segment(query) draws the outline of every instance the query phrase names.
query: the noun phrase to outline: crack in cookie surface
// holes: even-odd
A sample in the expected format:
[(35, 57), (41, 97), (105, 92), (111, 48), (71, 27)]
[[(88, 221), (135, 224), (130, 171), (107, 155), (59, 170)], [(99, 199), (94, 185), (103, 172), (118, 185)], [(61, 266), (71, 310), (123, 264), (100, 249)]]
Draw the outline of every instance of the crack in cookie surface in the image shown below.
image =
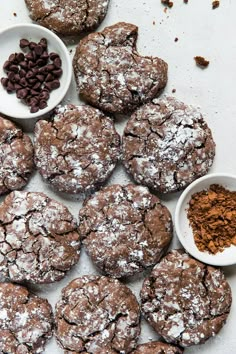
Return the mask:
[(66, 207), (60, 203), (47, 197), (45, 194), (34, 192), (12, 192), (0, 206), (0, 271), (2, 275), (16, 282), (29, 281), (33, 283), (49, 283), (59, 280), (64, 277), (66, 273), (79, 259), (80, 239), (77, 229), (77, 223)]
[(139, 321), (139, 306), (135, 297), (129, 289), (117, 280), (106, 277), (95, 276), (89, 275), (73, 280), (62, 292), (62, 297), (56, 305), (56, 336), (65, 353), (90, 353), (94, 354), (107, 353), (119, 353), (121, 352), (130, 353), (135, 346), (140, 332)]
[(106, 180), (112, 172), (120, 156), (120, 137), (116, 131), (112, 120), (96, 109), (88, 106), (77, 106), (69, 105), (64, 107), (60, 107), (51, 122), (41, 120), (37, 122), (35, 129), (35, 163), (42, 177), (60, 191), (71, 193), (76, 193), (89, 191), (95, 188)]
[(173, 250), (164, 257), (159, 264), (155, 266), (151, 274), (144, 282), (141, 292), (142, 310), (144, 315), (148, 321), (161, 336), (168, 342), (179, 345), (183, 347), (204, 343), (208, 338), (217, 334), (224, 324), (226, 320), (230, 310), (232, 299), (231, 290), (221, 270), (206, 265), (197, 261), (181, 250)]
[(52, 309), (48, 301), (30, 293), (25, 287), (9, 283), (0, 283), (0, 353), (25, 354), (35, 354), (43, 351), (45, 342), (52, 336), (53, 317), (52, 313)]
[(22, 130), (9, 120), (5, 119), (0, 116), (0, 194), (3, 194), (12, 190), (20, 189), (26, 185), (33, 170), (34, 165), (33, 158), (33, 146), (31, 141), (29, 137), (22, 132)]
[(79, 214), (80, 220), (79, 227), (79, 231), (87, 251), (95, 264), (106, 273), (112, 276), (117, 277), (132, 275), (145, 269), (157, 263), (167, 248), (172, 238), (172, 225), (171, 216), (167, 208), (162, 204), (158, 198), (150, 193), (146, 187), (131, 185), (124, 186), (118, 185), (107, 186), (86, 200)]
[(155, 99), (134, 112), (126, 126), (123, 137), (122, 156), (123, 162), (128, 171), (136, 181), (162, 193), (166, 193), (180, 190), (184, 188), (194, 180), (199, 177), (206, 174), (212, 165), (215, 154), (215, 145), (211, 131), (198, 110), (179, 101), (174, 98), (164, 96), (162, 99)]
[(167, 80), (167, 65), (163, 60), (153, 57), (144, 57), (139, 55), (136, 50), (136, 43), (138, 32), (138, 28), (134, 25), (126, 23), (119, 23), (106, 28), (101, 32), (91, 34), (80, 41), (77, 47), (73, 62), (76, 80), (82, 97), (91, 104), (105, 111), (113, 113), (125, 113), (133, 110), (138, 106), (150, 100), (154, 97), (165, 87)]
[(131, 353), (136, 354), (181, 354), (183, 353), (183, 349), (180, 348), (172, 345), (161, 342), (155, 341), (154, 342), (146, 343), (138, 345), (136, 349)]
[(24, 0), (30, 12), (30, 16), (33, 20), (46, 27), (62, 35), (74, 35), (86, 31), (95, 29), (103, 20), (108, 10), (109, 0)]

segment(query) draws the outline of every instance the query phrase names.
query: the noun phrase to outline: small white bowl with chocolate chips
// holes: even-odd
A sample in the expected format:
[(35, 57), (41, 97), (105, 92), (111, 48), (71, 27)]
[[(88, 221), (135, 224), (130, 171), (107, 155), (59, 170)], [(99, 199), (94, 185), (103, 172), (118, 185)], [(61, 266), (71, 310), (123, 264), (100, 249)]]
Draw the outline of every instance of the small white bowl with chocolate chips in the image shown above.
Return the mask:
[(229, 174), (222, 174), (216, 173), (207, 175), (196, 180), (187, 187), (183, 192), (178, 201), (175, 212), (175, 228), (178, 238), (182, 245), (192, 256), (201, 261), (208, 264), (218, 266), (224, 266), (231, 265), (236, 263), (236, 176)]
[(0, 45), (1, 49), (0, 66), (0, 93), (1, 97), (0, 104), (0, 113), (15, 118), (34, 118), (42, 116), (49, 112), (62, 101), (68, 90), (72, 79), (72, 67), (70, 55), (66, 47), (60, 38), (55, 34), (49, 30), (41, 26), (33, 24), (19, 24), (7, 28), (0, 31)]

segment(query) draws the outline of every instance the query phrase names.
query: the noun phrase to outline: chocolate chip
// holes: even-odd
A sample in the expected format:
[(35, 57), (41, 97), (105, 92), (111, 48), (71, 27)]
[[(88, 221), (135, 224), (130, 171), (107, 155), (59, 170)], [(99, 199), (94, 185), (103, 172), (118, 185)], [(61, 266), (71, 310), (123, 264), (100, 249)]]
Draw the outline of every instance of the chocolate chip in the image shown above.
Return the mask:
[(16, 61), (16, 53), (12, 53), (9, 57), (8, 60), (13, 63)]
[(15, 89), (14, 84), (12, 82), (8, 81), (7, 90), (13, 92)]
[(20, 83), (21, 86), (26, 87), (27, 86), (27, 82), (25, 78), (23, 78), (25, 77), (21, 78), (19, 83)]
[(15, 74), (15, 75), (14, 79), (17, 84), (20, 80), (21, 79), (19, 74)]
[(35, 55), (41, 56), (43, 52), (43, 47), (41, 45), (37, 45), (34, 49), (34, 52), (37, 54)]
[(29, 47), (32, 51), (33, 50), (36, 48), (37, 44), (38, 43), (36, 43), (32, 41), (32, 42), (29, 43)]
[(45, 76), (41, 74), (37, 74), (39, 75), (36, 75), (36, 78), (41, 82), (43, 82), (45, 78)]
[(54, 79), (54, 75), (53, 75), (50, 73), (49, 72), (45, 79), (46, 82), (53, 81)]
[(9, 80), (13, 82), (14, 82), (15, 74), (14, 72), (9, 71), (7, 74)]
[(38, 82), (38, 80), (32, 88), (33, 90), (37, 90), (40, 89), (41, 85), (41, 82)]
[(9, 67), (13, 64), (8, 60), (6, 61), (5, 62), (3, 66), (3, 68), (5, 71), (9, 69)]
[(26, 71), (22, 69), (19, 71), (19, 74), (21, 78), (26, 76)]
[(7, 78), (3, 77), (1, 78), (1, 82), (4, 88), (5, 87), (6, 88), (8, 84), (9, 80)]
[(41, 45), (45, 50), (47, 47), (47, 39), (45, 38), (41, 38), (38, 44)]
[(53, 60), (53, 63), (56, 68), (60, 68), (62, 64), (61, 60), (58, 56), (57, 58)]
[(36, 62), (37, 66), (38, 66), (42, 67), (43, 66), (46, 64), (45, 60), (41, 58), (39, 58), (39, 60), (38, 58)]
[(39, 103), (39, 108), (42, 109), (43, 109), (47, 107), (47, 102), (43, 100), (42, 99)]
[(24, 57), (30, 61), (34, 61), (34, 57), (33, 52), (29, 52), (25, 55), (26, 56)]
[(62, 74), (62, 69), (55, 69), (57, 70), (53, 70), (52, 73), (54, 76), (54, 77), (59, 78)]
[(13, 64), (12, 64), (9, 69), (11, 71), (15, 73), (18, 73), (19, 69), (17, 65)]
[(36, 82), (37, 84), (37, 78), (31, 78), (27, 80), (30, 86), (35, 84)]
[(24, 99), (28, 94), (28, 89), (24, 88), (22, 89), (17, 90), (17, 98), (22, 99)]
[(55, 68), (56, 67), (52, 64), (49, 64), (45, 66), (45, 70), (46, 72), (50, 72), (54, 70)]
[(30, 60), (28, 64), (28, 67), (31, 69), (37, 65), (37, 63), (33, 61)]
[(28, 71), (25, 77), (27, 78), (25, 79), (30, 79), (34, 77), (35, 75), (31, 70), (29, 71)]
[(17, 92), (19, 89), (22, 89), (22, 86), (20, 84), (16, 83), (14, 84), (14, 88)]
[(44, 51), (42, 55), (41, 54), (41, 59), (48, 59), (49, 57), (49, 55), (47, 51)]
[(52, 61), (56, 60), (55, 59), (59, 57), (59, 55), (57, 53), (51, 52), (49, 56)]
[(20, 49), (21, 47), (22, 49), (28, 47), (29, 45), (29, 41), (26, 39), (21, 39), (20, 42), (19, 47), (20, 45)]
[(32, 106), (31, 107), (30, 112), (33, 113), (35, 113), (39, 111), (39, 106), (34, 105)]
[(19, 63), (24, 60), (24, 54), (20, 52), (21, 53), (17, 53), (16, 56), (17, 63)]
[(48, 101), (46, 100), (48, 100), (50, 95), (49, 96), (49, 91), (47, 90), (42, 90), (39, 96), (40, 99)]
[(26, 69), (28, 68), (28, 63), (24, 60), (25, 61), (21, 61), (19, 64), (21, 68)]
[(55, 79), (57, 80), (55, 80), (51, 82), (51, 86), (52, 90), (56, 89), (60, 87), (60, 83), (59, 80)]

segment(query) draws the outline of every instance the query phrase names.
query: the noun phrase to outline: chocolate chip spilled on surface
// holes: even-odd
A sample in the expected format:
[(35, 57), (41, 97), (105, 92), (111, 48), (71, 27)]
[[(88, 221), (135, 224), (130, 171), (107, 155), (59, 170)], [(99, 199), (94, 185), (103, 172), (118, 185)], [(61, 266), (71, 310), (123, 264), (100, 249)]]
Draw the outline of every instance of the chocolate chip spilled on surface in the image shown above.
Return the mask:
[(18, 99), (30, 107), (30, 112), (35, 113), (38, 111), (47, 107), (47, 102), (50, 96), (50, 92), (60, 87), (60, 83), (59, 79), (62, 74), (62, 62), (59, 54), (53, 52), (49, 53), (48, 50), (46, 38), (42, 38), (38, 43), (30, 41), (26, 39), (21, 39), (19, 45), (25, 52), (13, 53), (9, 56), (8, 60), (5, 61), (3, 68), (7, 75), (7, 77), (2, 77), (0, 81), (9, 94), (15, 92)]

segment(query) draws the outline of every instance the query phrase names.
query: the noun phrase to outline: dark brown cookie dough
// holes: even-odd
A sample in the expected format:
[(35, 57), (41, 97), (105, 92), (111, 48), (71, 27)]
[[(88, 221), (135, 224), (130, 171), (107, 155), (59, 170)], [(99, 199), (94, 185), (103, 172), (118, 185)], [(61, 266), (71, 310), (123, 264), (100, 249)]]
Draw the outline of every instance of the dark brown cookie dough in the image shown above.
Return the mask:
[(25, 287), (9, 283), (0, 283), (0, 353), (7, 354), (30, 354), (41, 353), (47, 340), (52, 336), (52, 330), (53, 320), (52, 309), (47, 300), (30, 293)]
[(59, 343), (66, 353), (108, 354), (125, 353), (130, 353), (136, 346), (140, 331), (139, 318), (139, 306), (135, 297), (129, 288), (117, 280), (108, 277), (88, 275), (76, 279), (69, 283), (62, 291), (62, 297), (57, 304), (55, 316), (56, 324), (56, 337)]
[(155, 266), (149, 277), (145, 280), (141, 291), (142, 311), (147, 320), (159, 334), (168, 342), (186, 347), (196, 344), (204, 343), (207, 339), (217, 334), (224, 324), (228, 316), (230, 310), (232, 299), (230, 287), (221, 270), (204, 264), (194, 259), (182, 250), (173, 250), (164, 257), (159, 264)]
[(113, 170), (120, 155), (120, 138), (115, 129), (113, 121), (98, 110), (89, 106), (79, 106), (70, 105), (58, 108), (51, 122), (43, 120), (38, 121), (35, 128), (35, 163), (42, 177), (56, 189), (62, 191), (69, 193), (76, 193), (90, 191), (105, 181), (109, 176)]
[(159, 192), (165, 193), (177, 191), (183, 189), (197, 178), (206, 174), (213, 163), (215, 152), (215, 144), (210, 130), (202, 115), (198, 110), (179, 101), (174, 98), (165, 96), (160, 99), (156, 99), (135, 111), (128, 122), (124, 131), (123, 142), (123, 161), (125, 166), (136, 182), (143, 184)]
[(77, 230), (77, 223), (69, 211), (65, 206), (58, 202), (49, 198), (45, 194), (36, 192), (21, 192), (17, 191), (9, 194), (0, 206), (0, 274), (15, 282), (29, 281), (33, 283), (50, 283), (62, 279), (66, 273), (79, 260), (80, 239)]
[(183, 353), (183, 349), (181, 349), (175, 346), (161, 342), (155, 341), (154, 342), (146, 343), (140, 345), (131, 353), (134, 354), (181, 354)]
[(91, 104), (105, 111), (113, 113), (125, 113), (133, 110), (142, 104), (149, 101), (154, 97), (165, 87), (167, 80), (167, 64), (162, 60), (156, 57), (144, 57), (139, 55), (136, 49), (136, 44), (138, 33), (138, 26), (122, 22), (106, 28), (101, 32), (90, 34), (81, 41), (77, 47), (73, 61), (75, 75), (81, 97)]
[(30, 17), (39, 24), (48, 28), (62, 35), (74, 35), (86, 31), (90, 31), (96, 28), (102, 21), (107, 13), (109, 0), (24, 0), (30, 12)]
[(146, 187), (129, 184), (125, 186), (117, 185), (112, 185), (105, 188), (91, 196), (84, 204), (79, 214), (80, 218), (79, 231), (86, 249), (95, 264), (104, 272), (114, 277), (119, 277), (131, 275), (144, 270), (144, 269), (157, 263), (167, 248), (172, 238), (172, 225), (171, 216), (167, 208), (162, 204), (158, 198), (150, 193)]
[(26, 185), (32, 172), (34, 166), (33, 159), (33, 147), (32, 143), (30, 139), (27, 135), (23, 134), (22, 130), (9, 120), (5, 119), (0, 116), (0, 195), (13, 190), (20, 189)]

